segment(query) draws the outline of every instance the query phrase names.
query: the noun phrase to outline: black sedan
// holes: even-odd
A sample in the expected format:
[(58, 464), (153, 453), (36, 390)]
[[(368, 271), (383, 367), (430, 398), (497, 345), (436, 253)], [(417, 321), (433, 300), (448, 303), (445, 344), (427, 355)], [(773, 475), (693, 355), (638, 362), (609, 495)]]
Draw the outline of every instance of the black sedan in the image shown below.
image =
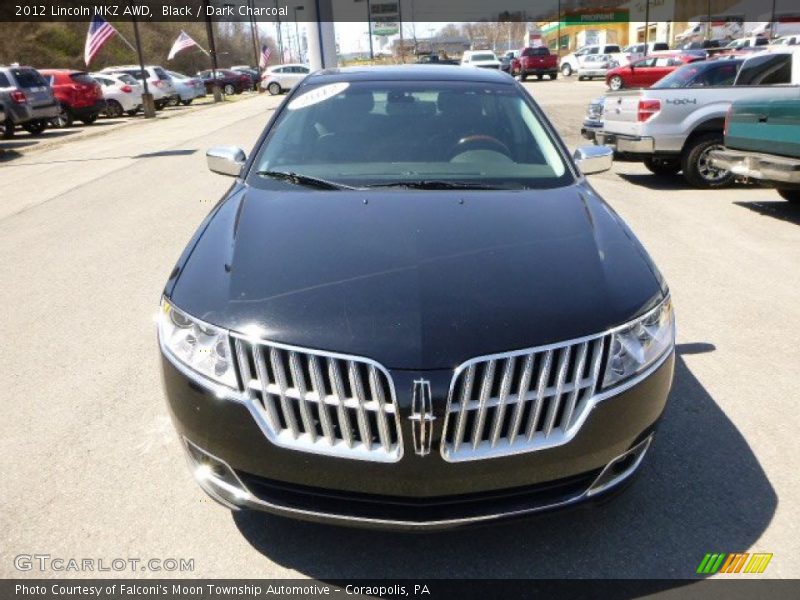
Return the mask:
[(610, 149), (591, 146), (571, 157), (544, 114), (520, 84), (498, 71), (442, 66), (326, 70), (309, 76), (289, 94), (247, 158), (241, 149), (218, 146), (207, 153), (210, 169), (235, 177), (233, 185), (200, 226), (168, 278), (158, 323), (164, 383), (172, 415), (198, 483), (211, 497), (230, 509), (259, 509), (297, 518), (389, 528), (439, 528), (529, 514), (598, 498), (620, 488), (638, 468), (650, 446), (671, 385), (674, 360), (674, 320), (668, 287), (639, 241), (584, 177), (611, 166)]
[(254, 84), (252, 77), (246, 73), (225, 69), (217, 69), (216, 71), (208, 70), (200, 72), (196, 75), (203, 80), (207, 93), (212, 93), (215, 82), (225, 95), (241, 94), (242, 92), (253, 88)]

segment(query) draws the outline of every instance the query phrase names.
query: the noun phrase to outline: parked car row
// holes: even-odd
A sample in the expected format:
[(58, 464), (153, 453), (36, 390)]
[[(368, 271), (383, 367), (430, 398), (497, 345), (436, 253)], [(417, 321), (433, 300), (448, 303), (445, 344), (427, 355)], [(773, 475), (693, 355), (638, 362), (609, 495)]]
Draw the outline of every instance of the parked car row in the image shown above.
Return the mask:
[[(38, 69), (16, 65), (0, 66), (0, 133), (5, 137), (12, 137), (19, 126), (34, 135), (40, 134), (48, 127), (71, 127), (77, 120), (89, 126), (101, 115), (113, 118), (132, 116), (142, 109), (146, 81), (148, 91), (153, 97), (156, 110), (180, 104), (186, 106), (211, 91), (216, 83), (227, 96), (259, 88), (259, 75), (257, 70), (244, 66), (216, 70), (213, 76), (211, 70), (201, 72), (195, 77), (168, 70), (158, 65), (146, 65), (143, 72), (139, 65), (123, 65), (107, 67), (97, 72), (90, 72), (68, 69)], [(305, 71), (301, 73), (275, 73), (279, 89), (263, 87), (276, 94), (288, 89), (308, 73), (308, 66), (303, 66)]]

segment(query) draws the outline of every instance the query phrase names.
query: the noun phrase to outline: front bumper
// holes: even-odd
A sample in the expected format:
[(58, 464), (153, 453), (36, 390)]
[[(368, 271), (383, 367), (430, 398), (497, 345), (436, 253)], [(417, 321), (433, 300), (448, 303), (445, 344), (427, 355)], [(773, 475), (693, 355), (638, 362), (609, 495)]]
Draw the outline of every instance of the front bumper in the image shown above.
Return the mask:
[[(174, 424), (189, 448), (195, 448), (229, 471), (227, 478), (234, 486), (217, 486), (213, 477), (198, 476), (196, 459), (192, 465), (199, 483), (211, 496), (227, 506), (253, 508), (299, 518), (354, 525), (413, 529), (440, 528), (516, 516), (573, 505), (612, 490), (634, 471), (649, 446), (649, 440), (666, 402), (674, 366), (674, 354), (670, 354), (650, 375), (628, 389), (596, 404), (571, 442), (551, 448), (504, 457), (453, 463), (445, 461), (437, 450), (425, 456), (414, 455), (410, 420), (410, 398), (398, 397), (403, 442), (407, 451), (397, 463), (383, 463), (316, 455), (275, 446), (267, 440), (245, 404), (221, 398), (185, 376), (167, 358), (162, 359), (165, 386)], [(439, 447), (450, 372), (425, 372), (431, 384), (438, 427), (434, 427), (433, 448)], [(620, 459), (628, 464), (623, 477), (607, 481), (610, 466), (633, 449), (635, 456)], [(397, 389), (410, 389), (417, 373), (392, 372)]]
[(655, 140), (651, 137), (630, 136), (606, 132), (601, 130), (596, 132), (595, 137), (596, 142), (600, 145), (606, 145), (621, 153), (642, 154), (646, 155), (655, 153)]
[(760, 153), (725, 149), (710, 152), (710, 158), (714, 166), (730, 171), (736, 175), (761, 180), (800, 185), (800, 159)]

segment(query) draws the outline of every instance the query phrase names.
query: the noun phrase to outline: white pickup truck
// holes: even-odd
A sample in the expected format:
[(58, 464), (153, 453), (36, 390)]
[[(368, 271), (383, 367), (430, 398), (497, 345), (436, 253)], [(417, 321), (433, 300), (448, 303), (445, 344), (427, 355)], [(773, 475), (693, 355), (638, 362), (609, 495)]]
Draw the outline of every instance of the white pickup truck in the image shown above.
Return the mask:
[(709, 159), (709, 152), (723, 147), (724, 119), (732, 101), (754, 98), (790, 99), (800, 97), (800, 48), (783, 48), (757, 53), (744, 61), (732, 86), (692, 87), (673, 89), (667, 87), (606, 93), (602, 129), (595, 133), (596, 143), (610, 146), (619, 152), (642, 160), (650, 171), (659, 175), (675, 174), (681, 171), (688, 182), (697, 187), (714, 188), (729, 185), (735, 178), (734, 174), (713, 166)]

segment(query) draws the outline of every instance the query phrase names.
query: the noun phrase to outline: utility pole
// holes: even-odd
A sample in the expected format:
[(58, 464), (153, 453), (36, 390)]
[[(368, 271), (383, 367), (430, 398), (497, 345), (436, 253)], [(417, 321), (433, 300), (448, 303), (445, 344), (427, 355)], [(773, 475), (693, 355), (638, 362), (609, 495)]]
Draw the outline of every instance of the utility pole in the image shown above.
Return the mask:
[(771, 15), (769, 39), (773, 39), (777, 37), (776, 28), (777, 30), (776, 23), (776, 0), (772, 0)]
[(139, 63), (143, 86), (142, 102), (144, 118), (155, 118), (155, 106), (153, 97), (149, 90), (147, 73), (144, 66), (144, 62), (138, 25), (135, 15), (132, 15), (132, 19), (134, 31), (134, 35)]
[(645, 58), (648, 54), (649, 44), (649, 18), (650, 0), (646, 0), (645, 21), (644, 40), (645, 44), (644, 48), (644, 52)]
[(208, 13), (208, 0), (203, 0), (203, 5), (206, 16), (206, 29), (209, 47), (209, 51), (212, 65), (212, 91), (215, 104), (223, 100), (222, 93), (220, 89), (217, 77), (218, 68), (217, 55), (211, 18)]
[(371, 6), (370, 0), (367, 0), (367, 12), (368, 34), (369, 39), (370, 59), (372, 61), (374, 61), (374, 52), (372, 36)]
[(260, 55), (258, 43), (257, 27), (254, 15), (255, 5), (255, 0), (249, 0), (251, 11), (250, 17), (251, 33), (254, 55), (254, 64), (256, 69), (259, 70), (260, 59)]

